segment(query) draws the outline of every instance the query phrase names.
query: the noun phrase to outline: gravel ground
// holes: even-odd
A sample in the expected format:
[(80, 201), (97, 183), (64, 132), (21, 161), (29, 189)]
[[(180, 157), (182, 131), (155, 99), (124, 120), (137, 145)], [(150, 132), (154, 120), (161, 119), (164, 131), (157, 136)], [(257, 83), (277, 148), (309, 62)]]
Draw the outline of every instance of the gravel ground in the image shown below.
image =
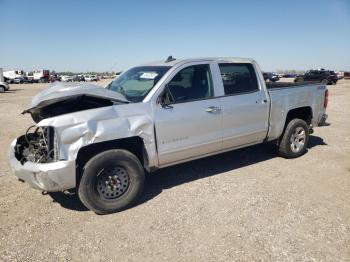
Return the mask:
[(27, 185), (16, 181), (6, 162), (7, 149), (12, 139), (22, 134), (32, 122), (28, 116), (19, 113), (27, 107), (32, 96), (42, 88), (42, 84), (12, 85), (12, 92), (0, 94), (0, 261), (42, 261), (46, 260), (63, 261), (100, 261), (236, 261), (350, 261), (350, 81), (342, 80), (335, 86), (330, 86), (330, 101), (328, 110), (330, 126), (316, 129), (311, 138), (308, 152), (298, 159), (288, 160), (278, 157), (272, 145), (259, 145), (191, 162), (162, 170), (148, 176), (145, 193), (138, 205), (121, 213), (99, 216), (87, 210), (74, 195), (70, 196), (59, 193), (44, 196)]

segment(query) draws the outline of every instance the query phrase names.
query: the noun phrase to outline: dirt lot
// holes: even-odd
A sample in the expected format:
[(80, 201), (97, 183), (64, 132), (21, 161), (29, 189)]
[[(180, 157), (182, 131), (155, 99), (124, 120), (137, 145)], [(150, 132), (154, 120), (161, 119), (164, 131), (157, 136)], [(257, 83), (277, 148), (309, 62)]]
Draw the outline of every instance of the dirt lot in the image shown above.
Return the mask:
[(21, 111), (27, 107), (32, 96), (42, 88), (42, 84), (12, 85), (12, 92), (0, 94), (0, 261), (58, 260), (95, 261), (99, 260), (114, 261), (214, 261), (252, 260), (275, 261), (350, 261), (350, 81), (343, 80), (335, 86), (330, 86), (330, 101), (328, 110), (330, 126), (316, 129), (311, 139), (308, 152), (300, 158), (293, 160), (286, 160), (277, 156), (272, 145), (260, 145), (168, 168), (148, 176), (145, 194), (137, 206), (120, 213), (104, 216), (99, 216), (85, 209), (75, 196), (67, 196), (61, 193), (43, 196), (41, 192), (31, 189), (28, 185), (18, 182), (12, 174), (6, 162), (7, 149), (12, 139), (22, 134), (32, 122), (29, 116), (20, 115)]

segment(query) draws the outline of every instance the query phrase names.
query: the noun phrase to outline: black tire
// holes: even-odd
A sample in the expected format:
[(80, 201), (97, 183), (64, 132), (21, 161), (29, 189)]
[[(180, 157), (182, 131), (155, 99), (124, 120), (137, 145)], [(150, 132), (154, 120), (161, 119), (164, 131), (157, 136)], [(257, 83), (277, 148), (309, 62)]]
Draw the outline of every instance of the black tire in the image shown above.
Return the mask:
[(138, 158), (133, 154), (125, 150), (108, 150), (97, 155), (90, 159), (86, 164), (78, 188), (78, 195), (82, 203), (89, 209), (98, 214), (107, 214), (117, 212), (125, 209), (131, 206), (139, 197), (143, 190), (145, 178), (144, 170)]
[[(292, 119), (287, 125), (281, 137), (279, 144), (279, 153), (281, 157), (288, 158), (295, 158), (300, 156), (304, 154), (306, 150), (308, 144), (309, 138), (309, 128), (307, 124), (304, 120), (300, 119)], [(302, 129), (304, 133), (304, 138), (301, 133), (299, 133)], [(296, 134), (298, 133), (298, 137)]]

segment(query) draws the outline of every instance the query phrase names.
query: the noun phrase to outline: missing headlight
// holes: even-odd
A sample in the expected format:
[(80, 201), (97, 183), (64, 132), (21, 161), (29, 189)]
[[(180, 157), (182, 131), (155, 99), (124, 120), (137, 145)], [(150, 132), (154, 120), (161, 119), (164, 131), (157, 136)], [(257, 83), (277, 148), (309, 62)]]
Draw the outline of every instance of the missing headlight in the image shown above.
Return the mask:
[(47, 163), (57, 161), (58, 157), (57, 139), (55, 135), (54, 127), (44, 127), (30, 126), (27, 130), (25, 135), (18, 138), (15, 150), (15, 155), (18, 160), (23, 164), (28, 161), (36, 163)]

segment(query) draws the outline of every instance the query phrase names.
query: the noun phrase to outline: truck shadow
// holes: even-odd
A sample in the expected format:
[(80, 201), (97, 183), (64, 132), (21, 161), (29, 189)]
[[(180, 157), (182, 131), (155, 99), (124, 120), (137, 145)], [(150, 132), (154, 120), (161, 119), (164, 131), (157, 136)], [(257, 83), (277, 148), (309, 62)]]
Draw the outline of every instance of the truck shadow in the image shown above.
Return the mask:
[(82, 203), (75, 192), (72, 191), (70, 194), (68, 194), (64, 192), (52, 192), (47, 194), (52, 198), (53, 202), (55, 202), (59, 203), (62, 207), (70, 210), (81, 211), (89, 211)]
[[(279, 156), (276, 147), (275, 143), (265, 143), (227, 152), (213, 156), (196, 160), (170, 167), (159, 170), (147, 176), (146, 181), (145, 191), (138, 204), (140, 204), (148, 201), (160, 194), (164, 189), (168, 189), (182, 184), (223, 173), (268, 160)], [(308, 149), (318, 146), (327, 145), (321, 137), (311, 135), (309, 140)]]
[[(221, 154), (196, 160), (170, 167), (159, 170), (146, 176), (146, 181), (145, 190), (141, 198), (136, 204), (137, 205), (144, 203), (152, 199), (163, 192), (163, 190), (167, 189), (186, 183), (220, 174), (224, 172), (231, 171), (243, 167), (261, 162), (277, 157), (279, 157), (277, 153), (276, 146), (272, 143), (266, 143), (223, 153)], [(49, 194), (53, 201), (58, 203), (63, 207), (71, 210), (80, 211), (89, 211), (80, 201), (76, 194), (68, 194), (61, 192), (57, 192)], [(327, 145), (321, 137), (311, 135), (309, 141), (308, 149), (318, 146)]]

